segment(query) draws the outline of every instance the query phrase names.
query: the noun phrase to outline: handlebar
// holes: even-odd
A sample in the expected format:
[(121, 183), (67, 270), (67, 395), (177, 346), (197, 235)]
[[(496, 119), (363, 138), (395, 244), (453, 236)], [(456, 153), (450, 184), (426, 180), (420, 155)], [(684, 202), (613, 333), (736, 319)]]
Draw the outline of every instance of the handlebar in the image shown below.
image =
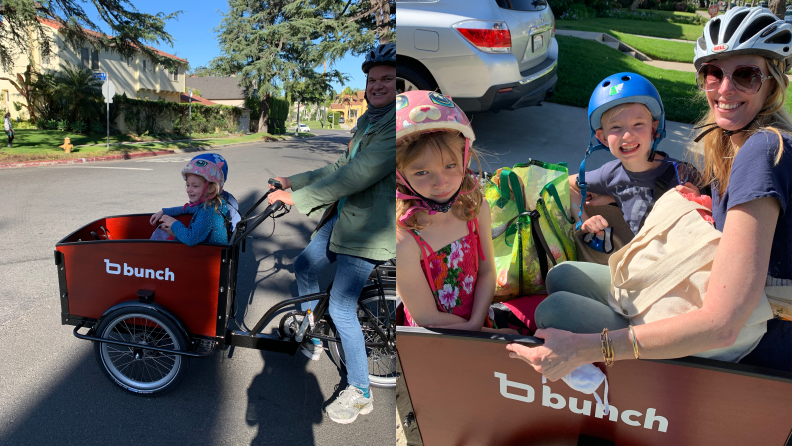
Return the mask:
[[(283, 190), (280, 182), (271, 178), (267, 183), (275, 187), (275, 189), (270, 189), (243, 215), (241, 220), (237, 224), (236, 228), (231, 238), (230, 244), (237, 245), (242, 241), (266, 219), (276, 212), (284, 207), (283, 201), (278, 200), (270, 205), (260, 213), (253, 216), (249, 216), (260, 204), (266, 200), (270, 193), (276, 190)], [(252, 222), (249, 228), (248, 222)]]

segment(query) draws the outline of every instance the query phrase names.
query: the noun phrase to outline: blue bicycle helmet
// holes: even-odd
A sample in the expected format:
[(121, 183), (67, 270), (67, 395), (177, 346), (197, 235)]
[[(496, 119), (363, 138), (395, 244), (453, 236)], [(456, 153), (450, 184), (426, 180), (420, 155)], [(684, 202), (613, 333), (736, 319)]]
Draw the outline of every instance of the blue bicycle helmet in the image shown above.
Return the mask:
[(223, 163), (222, 167), (223, 177), (223, 184), (221, 184), (221, 189), (228, 178), (228, 164), (224, 157), (218, 154), (214, 153), (205, 153), (196, 156), (190, 161), (195, 160), (201, 159), (213, 162), (213, 163), (218, 164), (221, 162)]
[[(596, 150), (608, 150), (607, 146), (596, 138), (596, 131), (602, 127), (601, 122), (602, 115), (608, 110), (616, 106), (627, 103), (639, 103), (645, 105), (651, 113), (653, 120), (659, 121), (656, 136), (652, 144), (648, 160), (653, 161), (659, 142), (666, 136), (664, 108), (659, 93), (652, 83), (638, 74), (625, 72), (612, 75), (600, 82), (595, 89), (590, 99), (588, 110), (588, 118), (590, 126), (590, 132), (589, 144), (584, 159), (581, 164), (578, 179), (582, 197), (579, 216), (581, 218), (586, 195), (587, 195), (585, 177), (585, 162), (589, 155)], [(576, 226), (578, 230), (583, 223), (579, 221)]]

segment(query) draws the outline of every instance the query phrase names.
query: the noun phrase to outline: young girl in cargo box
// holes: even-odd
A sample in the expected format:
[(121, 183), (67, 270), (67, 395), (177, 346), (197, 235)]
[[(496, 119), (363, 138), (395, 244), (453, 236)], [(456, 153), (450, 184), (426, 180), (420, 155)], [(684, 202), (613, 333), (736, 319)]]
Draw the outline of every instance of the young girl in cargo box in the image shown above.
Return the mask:
[(224, 177), (222, 168), (224, 164), (221, 160), (217, 163), (207, 159), (193, 159), (182, 169), (182, 175), (185, 181), (189, 202), (184, 205), (182, 209), (195, 208), (195, 212), (188, 228), (170, 215), (161, 215), (162, 211), (152, 216), (153, 223), (158, 220), (154, 218), (159, 216), (160, 228), (179, 241), (189, 246), (205, 242), (224, 244), (228, 243), (227, 217), (228, 207), (225, 200), (221, 196)]

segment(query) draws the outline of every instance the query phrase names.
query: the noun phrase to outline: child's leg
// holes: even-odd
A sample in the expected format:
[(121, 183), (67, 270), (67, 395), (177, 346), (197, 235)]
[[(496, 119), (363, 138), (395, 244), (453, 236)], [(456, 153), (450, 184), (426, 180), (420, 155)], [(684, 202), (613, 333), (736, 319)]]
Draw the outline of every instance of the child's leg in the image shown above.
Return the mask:
[[(329, 250), (329, 242), (333, 227), (338, 217), (336, 215), (323, 225), (307, 246), (297, 258), (294, 263), (294, 268), (298, 289), (299, 296), (303, 296), (320, 292), (318, 280), (318, 272), (336, 260), (336, 255)], [(312, 301), (299, 304), (302, 311), (313, 310), (317, 302)]]

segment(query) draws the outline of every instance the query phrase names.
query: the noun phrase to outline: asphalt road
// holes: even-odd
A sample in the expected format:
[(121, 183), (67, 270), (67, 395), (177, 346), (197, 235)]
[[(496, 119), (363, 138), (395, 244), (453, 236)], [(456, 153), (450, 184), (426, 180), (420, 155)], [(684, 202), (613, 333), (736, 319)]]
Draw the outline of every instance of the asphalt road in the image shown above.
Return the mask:
[[(316, 363), (299, 354), (295, 356), (240, 348), (217, 352), (211, 357), (192, 360), (185, 378), (170, 392), (155, 398), (128, 395), (106, 379), (95, 360), (92, 343), (74, 338), (71, 326), (61, 326), (54, 252), (55, 243), (76, 229), (96, 219), (112, 215), (155, 212), (162, 207), (177, 206), (187, 201), (180, 171), (192, 153), (126, 161), (6, 170), (0, 172), (0, 241), (0, 384), (0, 444), (23, 444), (149, 444), (232, 445), (255, 444), (302, 445), (393, 444), (395, 440), (395, 393), (391, 390), (373, 389), (375, 411), (350, 425), (335, 424), (322, 411), (346, 384), (328, 354)], [(251, 326), (273, 304), (296, 294), (292, 264), (307, 242), (319, 217), (310, 218), (293, 211), (277, 221), (274, 234), (271, 220), (262, 224), (242, 255), (238, 279), (238, 314)], [(232, 147), (218, 151), (228, 160), (230, 169), (226, 189), (236, 196), (245, 210), (267, 189), (266, 179), (319, 168), (336, 160), (351, 136), (347, 131), (317, 131), (316, 138)], [(322, 276), (323, 287), (331, 281), (333, 270)]]
[[(586, 109), (550, 103), (545, 103), (540, 107), (530, 107), (509, 111), (481, 113), (470, 116), (476, 136), (474, 147), (482, 153), (482, 166), (485, 171), (493, 172), (499, 168), (525, 162), (530, 158), (552, 163), (567, 162), (572, 174), (577, 173), (588, 144), (589, 129)], [(688, 160), (689, 156), (687, 149), (692, 142), (692, 125), (668, 121), (667, 126), (667, 136), (659, 145), (659, 150), (664, 151), (676, 159)], [(587, 171), (595, 169), (614, 158), (608, 151), (597, 151), (592, 154), (586, 164)]]

